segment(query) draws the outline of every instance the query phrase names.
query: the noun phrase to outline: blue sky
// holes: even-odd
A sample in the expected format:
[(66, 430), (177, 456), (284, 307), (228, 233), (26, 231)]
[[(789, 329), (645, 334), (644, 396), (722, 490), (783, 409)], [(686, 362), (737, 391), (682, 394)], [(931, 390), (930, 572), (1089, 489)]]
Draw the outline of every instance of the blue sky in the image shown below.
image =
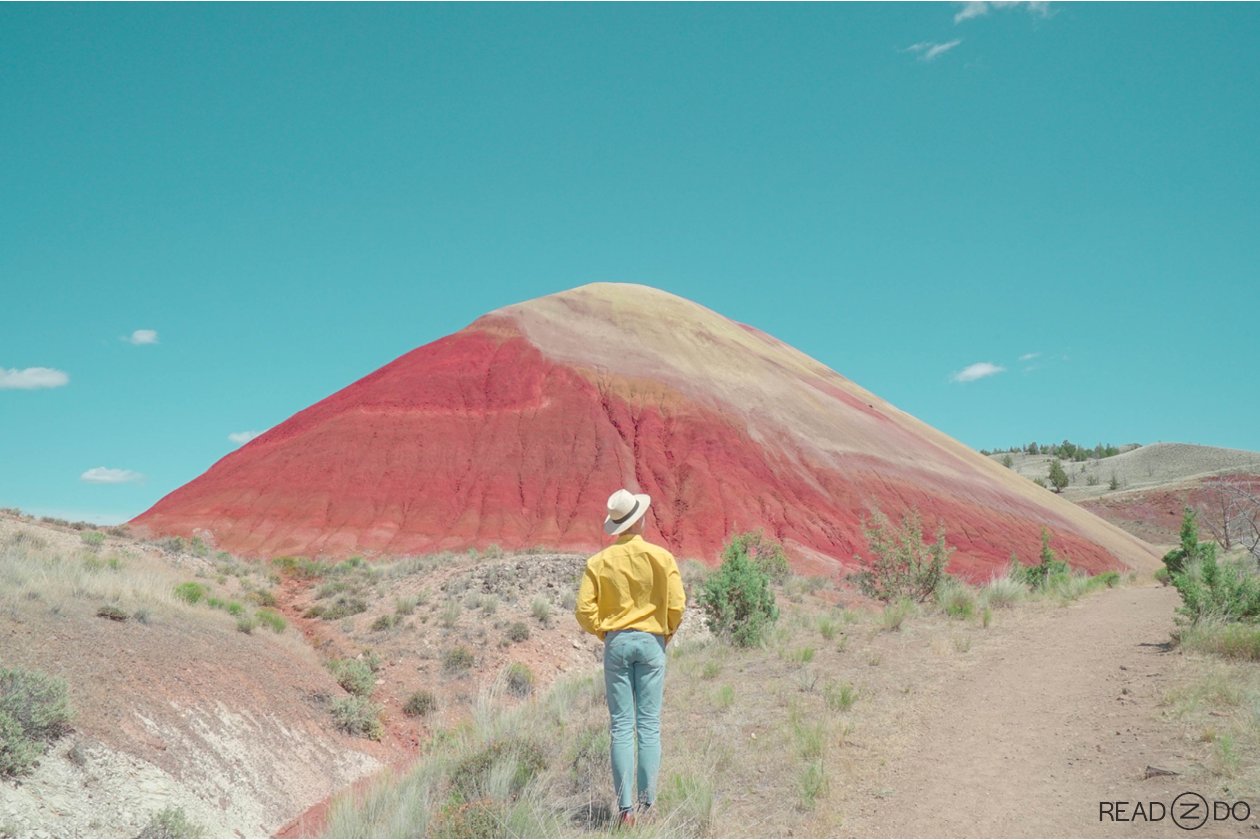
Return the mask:
[(0, 25), (0, 505), (109, 523), (137, 514), (235, 448), (231, 435), (266, 429), (413, 348), (460, 329), (488, 310), (597, 280), (641, 282), (682, 295), (785, 340), (932, 425), (977, 448), (1068, 438), (1086, 443), (1170, 440), (1260, 450), (1260, 388), (1254, 386), (1260, 304), (1260, 16), (1250, 4), (587, 5), (1, 5)]

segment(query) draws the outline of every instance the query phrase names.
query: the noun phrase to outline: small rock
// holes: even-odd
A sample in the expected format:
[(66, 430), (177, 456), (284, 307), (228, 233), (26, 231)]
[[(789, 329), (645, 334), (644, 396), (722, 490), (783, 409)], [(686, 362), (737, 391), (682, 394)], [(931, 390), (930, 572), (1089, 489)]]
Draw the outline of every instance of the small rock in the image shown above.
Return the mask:
[(581, 649), (581, 644), (580, 642), (575, 640), (573, 643), (573, 647), (577, 649)]
[(1148, 765), (1145, 770), (1144, 778), (1149, 779), (1158, 776), (1174, 776), (1181, 775), (1177, 772), (1163, 768), (1160, 768)]

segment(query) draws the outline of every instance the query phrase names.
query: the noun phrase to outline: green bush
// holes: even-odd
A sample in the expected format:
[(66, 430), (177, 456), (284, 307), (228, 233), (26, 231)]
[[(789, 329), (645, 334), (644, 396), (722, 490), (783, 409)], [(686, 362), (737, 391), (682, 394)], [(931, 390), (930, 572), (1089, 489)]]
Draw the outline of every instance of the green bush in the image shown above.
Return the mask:
[(762, 568), (771, 584), (782, 585), (787, 579), (790, 573), (789, 565), (782, 545), (776, 541), (765, 536), (762, 529), (754, 532), (747, 532), (732, 536), (723, 549), (721, 557), (725, 560), (738, 554), (743, 554)]
[(331, 621), (363, 613), (368, 609), (367, 603), (362, 599), (354, 596), (340, 595), (333, 602), (322, 611), (322, 618)]
[(374, 690), (376, 683), (376, 678), (369, 663), (362, 660), (349, 659), (345, 660), (330, 660), (328, 666), (338, 684), (347, 691), (353, 694), (367, 696)]
[(66, 683), (64, 679), (33, 670), (0, 668), (0, 777), (21, 775), (33, 768), (44, 751), (46, 744), (61, 737), (70, 731), (74, 713), (69, 703)]
[(1172, 582), (1182, 596), (1183, 605), (1176, 611), (1192, 624), (1207, 618), (1217, 619), (1228, 622), (1260, 622), (1260, 578), (1254, 573), (1253, 565), (1234, 562), (1218, 562), (1214, 544), (1207, 544), (1208, 548), (1200, 558), (1190, 563), (1182, 573), (1171, 573)]
[(1197, 521), (1197, 511), (1186, 505), (1183, 509), (1183, 520), (1180, 530), (1180, 545), (1166, 553), (1162, 560), (1171, 577), (1183, 572), (1188, 564), (1196, 560), (1203, 559), (1209, 551), (1215, 552), (1215, 545), (1211, 543), (1200, 543)]
[(429, 690), (417, 690), (410, 695), (403, 706), (404, 714), (414, 717), (421, 717), (426, 716), (435, 710), (437, 705), (436, 696)]
[(528, 783), (546, 768), (545, 754), (541, 746), (531, 739), (520, 737), (513, 737), (494, 741), (456, 764), (450, 775), (452, 791), (467, 801), (477, 800), (482, 794), (492, 769), (501, 762), (514, 761), (515, 769), (510, 784), (510, 795), (517, 796)]
[(1120, 574), (1116, 571), (1109, 571), (1096, 576), (1094, 579), (1108, 588), (1114, 588), (1120, 584)]
[(475, 663), (474, 654), (462, 646), (458, 646), (445, 652), (442, 657), (443, 670), (454, 673), (462, 673), (471, 669)]
[(120, 622), (125, 622), (131, 617), (127, 612), (114, 605), (102, 605), (96, 612), (97, 616)]
[(1180, 644), (1186, 649), (1209, 653), (1226, 658), (1250, 661), (1260, 661), (1260, 626), (1238, 623), (1226, 624), (1219, 621), (1205, 620), (1193, 626), (1183, 628), (1178, 635)]
[(362, 737), (379, 741), (385, 732), (380, 720), (381, 707), (364, 696), (352, 695), (334, 700), (331, 707), (331, 713), (335, 724), (339, 730), (356, 737)]
[[(773, 593), (769, 587), (769, 576), (764, 566), (752, 560), (743, 550), (724, 551), (722, 564), (703, 583), (698, 602), (705, 615), (707, 627), (718, 637), (739, 647), (751, 647), (760, 643), (779, 615)], [(737, 545), (735, 538), (727, 546)]]
[(81, 538), (84, 543), (93, 549), (97, 549), (104, 543), (106, 536), (102, 531), (85, 531), (81, 533)]
[(1027, 567), (1020, 565), (1017, 559), (1012, 558), (1011, 577), (1028, 585), (1034, 590), (1042, 590), (1055, 576), (1066, 575), (1070, 572), (1070, 568), (1066, 562), (1059, 559), (1049, 545), (1053, 534), (1043, 525), (1041, 532), (1041, 540), (1040, 561), (1038, 565)]
[(503, 805), (488, 799), (478, 799), (473, 801), (453, 803), (443, 810), (430, 827), (430, 836), (456, 838), (494, 838), (513, 836), (506, 833), (506, 827), (508, 816)]
[(379, 632), (391, 629), (396, 623), (399, 618), (395, 615), (381, 615), (376, 618), (369, 627), (372, 632)]
[(188, 838), (197, 838), (205, 836), (206, 832), (205, 827), (189, 822), (182, 807), (168, 807), (160, 811), (152, 814), (147, 823), (138, 834), (137, 838), (158, 838), (162, 840), (184, 840)]
[(1057, 494), (1069, 485), (1069, 478), (1067, 474), (1064, 470), (1059, 460), (1056, 458), (1050, 461), (1049, 468), (1049, 473), (1047, 479), (1053, 487)]
[(175, 587), (174, 592), (176, 597), (190, 604), (194, 604), (201, 600), (209, 591), (208, 587), (200, 583), (194, 582), (186, 582)]
[(237, 630), (248, 635), (259, 626), (260, 622), (256, 617), (249, 615), (242, 615), (237, 618)]
[(534, 691), (535, 683), (535, 678), (530, 668), (522, 663), (513, 663), (507, 667), (504, 677), (506, 687), (509, 692), (518, 697), (526, 697)]
[(528, 626), (523, 622), (517, 621), (509, 625), (506, 631), (506, 637), (510, 642), (517, 643), (530, 639), (530, 631)]
[(550, 602), (542, 598), (535, 598), (531, 605), (531, 612), (538, 621), (544, 626), (548, 624), (551, 616), (551, 606)]
[(878, 508), (874, 510), (869, 520), (864, 518), (862, 524), (872, 557), (864, 558), (859, 555), (854, 557), (864, 568), (857, 576), (858, 587), (867, 595), (887, 603), (905, 598), (920, 602), (932, 597), (943, 578), (946, 565), (954, 549), (946, 544), (944, 522), (938, 525), (936, 540), (930, 544), (923, 541), (923, 527), (918, 510), (912, 507), (903, 512), (900, 523), (894, 526)]
[(277, 634), (283, 633), (287, 627), (287, 623), (284, 617), (276, 611), (269, 609), (262, 609), (256, 614), (259, 621), (264, 624)]
[(1171, 582), (1171, 574), (1165, 566), (1156, 570), (1153, 574), (1153, 578), (1158, 582), (1165, 586), (1169, 585)]

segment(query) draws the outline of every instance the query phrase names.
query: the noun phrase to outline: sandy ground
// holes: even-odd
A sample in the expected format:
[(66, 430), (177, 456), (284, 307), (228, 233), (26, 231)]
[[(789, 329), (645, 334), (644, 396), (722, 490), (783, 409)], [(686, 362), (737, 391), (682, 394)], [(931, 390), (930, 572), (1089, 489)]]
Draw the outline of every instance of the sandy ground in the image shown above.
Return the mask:
[[(1219, 795), (1204, 766), (1206, 751), (1186, 737), (1183, 727), (1160, 712), (1165, 693), (1185, 667), (1184, 657), (1169, 651), (1167, 643), (1178, 596), (1173, 588), (1146, 587), (1109, 590), (1066, 609), (1034, 612), (965, 659), (966, 665), (944, 679), (917, 718), (904, 720), (903, 747), (888, 757), (883, 773), (869, 786), (853, 790), (846, 798), (847, 817), (839, 831), (846, 836), (903, 837), (1142, 837), (1186, 834), (1170, 821), (1100, 822), (1101, 801), (1127, 801), (1130, 814), (1138, 801), (1170, 804), (1180, 793), (1199, 790), (1210, 802)], [(1242, 822), (1209, 822), (1196, 833), (1212, 836), (1257, 835), (1256, 817)], [(1144, 778), (1148, 766), (1172, 770), (1180, 775)]]

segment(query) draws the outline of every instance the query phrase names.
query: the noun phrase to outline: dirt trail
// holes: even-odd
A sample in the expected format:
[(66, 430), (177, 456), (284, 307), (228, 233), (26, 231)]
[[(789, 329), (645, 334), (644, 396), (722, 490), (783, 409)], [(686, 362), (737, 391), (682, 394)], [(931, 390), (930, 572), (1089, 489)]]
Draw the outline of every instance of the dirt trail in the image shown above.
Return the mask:
[[(1160, 822), (1099, 822), (1100, 800), (1127, 800), (1130, 813), (1137, 801), (1171, 803), (1181, 792), (1199, 790), (1210, 801), (1214, 798), (1195, 753), (1178, 724), (1160, 719), (1156, 707), (1177, 671), (1179, 657), (1166, 649), (1178, 593), (1170, 588), (1144, 587), (1106, 591), (1067, 608), (1036, 613), (1009, 630), (999, 642), (976, 651), (967, 668), (950, 676), (940, 687), (935, 701), (906, 734), (906, 747), (890, 758), (876, 790), (852, 792), (841, 831), (848, 836), (937, 837), (973, 836), (1022, 837), (1098, 836), (1141, 837), (1189, 834), (1167, 817)], [(1243, 822), (1209, 822), (1193, 834), (1212, 836), (1258, 835), (1254, 828), (1260, 809), (1253, 800), (1254, 817)], [(1143, 778), (1147, 765), (1179, 771), (1180, 776)]]

